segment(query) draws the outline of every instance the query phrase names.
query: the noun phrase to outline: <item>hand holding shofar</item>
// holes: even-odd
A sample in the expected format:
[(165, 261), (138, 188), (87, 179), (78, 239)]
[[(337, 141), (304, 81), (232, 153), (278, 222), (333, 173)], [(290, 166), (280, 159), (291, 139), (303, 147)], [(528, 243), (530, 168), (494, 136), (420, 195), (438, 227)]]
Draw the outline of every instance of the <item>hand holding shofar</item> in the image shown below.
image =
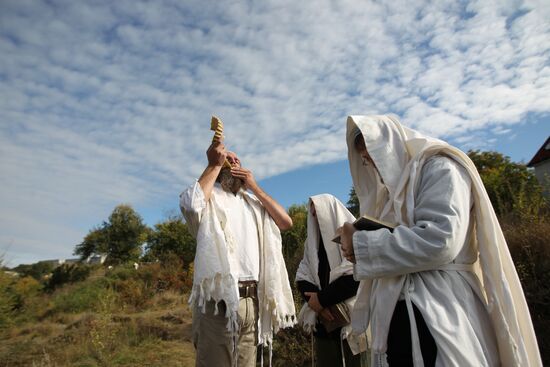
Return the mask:
[[(211, 121), (211, 125), (210, 129), (215, 132), (213, 137), (212, 142), (219, 142), (219, 143), (223, 142), (224, 138), (223, 133), (223, 124), (221, 120), (217, 117), (216, 116), (212, 116)], [(231, 166), (227, 159), (225, 159), (223, 166), (228, 168), (231, 169)]]

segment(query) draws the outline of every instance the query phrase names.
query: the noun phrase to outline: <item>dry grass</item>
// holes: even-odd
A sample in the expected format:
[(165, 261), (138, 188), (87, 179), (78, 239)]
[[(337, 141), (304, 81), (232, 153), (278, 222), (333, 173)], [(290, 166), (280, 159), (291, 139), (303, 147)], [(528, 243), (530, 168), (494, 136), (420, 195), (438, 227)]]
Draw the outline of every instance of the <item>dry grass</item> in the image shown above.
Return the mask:
[(87, 313), (59, 319), (68, 323), (45, 321), (38, 323), (22, 325), (0, 335), (0, 366), (156, 366), (194, 366), (194, 352), (191, 340), (190, 312), (186, 306), (180, 304), (178, 308), (143, 312), (131, 314)]
[[(179, 289), (158, 289), (158, 284), (166, 279), (166, 270), (153, 266), (145, 269), (141, 274), (121, 268), (120, 274), (110, 277), (101, 269), (85, 281), (66, 285), (51, 294), (45, 292), (36, 294), (26, 300), (34, 307), (21, 308), (9, 327), (0, 330), (0, 367), (43, 366), (194, 366), (194, 349), (191, 342), (191, 314), (186, 301), (188, 296)], [(124, 288), (123, 292), (116, 291)]]

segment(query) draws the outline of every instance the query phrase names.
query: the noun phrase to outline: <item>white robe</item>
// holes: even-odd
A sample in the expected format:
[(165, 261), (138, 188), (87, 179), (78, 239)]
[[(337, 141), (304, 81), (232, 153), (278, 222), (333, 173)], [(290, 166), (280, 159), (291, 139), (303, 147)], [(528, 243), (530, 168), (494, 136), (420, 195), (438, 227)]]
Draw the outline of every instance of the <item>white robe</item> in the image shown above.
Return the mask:
[[(197, 181), (180, 198), (180, 206), (190, 230), (197, 240), (197, 245), (194, 263), (194, 273), (193, 288), (188, 302), (195, 305), (205, 313), (206, 301), (213, 300), (217, 302), (223, 300), (226, 305), (227, 329), (236, 333), (238, 328), (237, 315), (239, 302), (238, 281), (233, 274), (229, 260), (229, 253), (234, 250), (236, 245), (230, 232), (225, 211), (217, 199), (221, 186), (214, 185), (210, 199), (207, 203), (200, 185)], [(259, 307), (258, 326), (258, 344), (271, 343), (273, 336), (280, 328), (291, 327), (296, 323), (294, 302), (282, 252), (282, 243), (279, 229), (269, 214), (255, 196), (243, 191), (244, 198), (253, 209), (260, 247), (260, 274), (258, 284), (258, 303)]]
[[(341, 202), (330, 194), (322, 194), (311, 197), (308, 204), (307, 237), (304, 246), (304, 255), (297, 270), (296, 281), (306, 281), (322, 289), (318, 275), (319, 261), (318, 253), (320, 240), (319, 236), (321, 234), (330, 269), (329, 284), (343, 275), (353, 275), (353, 264), (345, 259), (339, 245), (331, 241), (335, 236), (335, 230), (346, 222), (352, 222), (356, 219)], [(317, 321), (317, 315), (306, 302), (302, 308), (298, 317), (299, 322), (307, 333), (311, 333), (315, 328)], [(342, 328), (341, 339), (346, 339), (354, 355), (367, 349), (364, 337), (350, 336), (352, 329), (351, 324)], [(345, 301), (349, 310), (353, 308), (356, 297), (351, 297)], [(311, 214), (311, 202), (315, 205), (316, 217)]]
[[(364, 332), (369, 325), (373, 335), (373, 362), (379, 366), (385, 352), (389, 326), (395, 305), (399, 298), (406, 300), (410, 316), (412, 312), (411, 301), (420, 310), (437, 344), (436, 366), (541, 366), (541, 360), (524, 296), (503, 235), (478, 173), (470, 159), (461, 151), (439, 140), (428, 138), (402, 126), (395, 118), (387, 116), (353, 116), (348, 118), (348, 152), (351, 172), (362, 212), (399, 225), (392, 233), (385, 229), (368, 232), (356, 232), (353, 239), (357, 263), (354, 276), (362, 280), (352, 318), (355, 332)], [(355, 129), (361, 129), (369, 153), (377, 168), (364, 166), (354, 146)], [(414, 366), (423, 365), (413, 316), (411, 322)]]

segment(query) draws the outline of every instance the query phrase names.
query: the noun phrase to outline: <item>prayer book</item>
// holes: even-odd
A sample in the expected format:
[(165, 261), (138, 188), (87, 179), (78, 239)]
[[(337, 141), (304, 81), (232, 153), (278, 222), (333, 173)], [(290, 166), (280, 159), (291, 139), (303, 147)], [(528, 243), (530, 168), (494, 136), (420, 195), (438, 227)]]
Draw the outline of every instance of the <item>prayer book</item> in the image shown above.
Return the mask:
[(351, 319), (349, 310), (347, 306), (344, 302), (342, 302), (334, 305), (328, 306), (328, 308), (335, 320), (329, 321), (321, 317), (320, 319), (327, 332), (331, 332), (336, 329), (343, 327), (350, 323)]
[[(391, 223), (379, 220), (373, 217), (367, 215), (363, 215), (353, 222), (354, 227), (358, 230), (366, 230), (370, 231), (377, 230), (383, 228), (389, 229), (391, 233), (396, 226), (396, 225)], [(339, 233), (332, 241), (338, 243), (340, 243), (341, 238)]]

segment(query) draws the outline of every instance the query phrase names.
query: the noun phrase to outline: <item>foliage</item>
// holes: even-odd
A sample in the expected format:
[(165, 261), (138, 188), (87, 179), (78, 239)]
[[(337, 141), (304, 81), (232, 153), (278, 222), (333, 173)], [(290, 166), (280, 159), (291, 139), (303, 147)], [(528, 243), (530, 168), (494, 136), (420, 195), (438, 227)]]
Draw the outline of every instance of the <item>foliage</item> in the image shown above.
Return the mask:
[[(0, 330), (1, 330), (7, 327), (11, 324), (15, 306), (16, 305), (16, 301), (15, 297), (11, 291), (10, 287), (13, 281), (13, 279), (2, 270), (0, 270)], [(0, 266), (1, 264), (1, 258), (0, 260)]]
[(360, 216), (360, 207), (359, 200), (356, 194), (354, 187), (353, 186), (350, 190), (349, 194), (349, 198), (347, 202), (347, 207), (348, 209), (356, 218)]
[(149, 261), (158, 259), (163, 262), (168, 260), (173, 255), (177, 256), (182, 262), (184, 267), (188, 268), (194, 258), (196, 246), (196, 241), (189, 231), (186, 223), (183, 222), (181, 217), (172, 217), (163, 222), (156, 224), (154, 229), (149, 234), (145, 258)]
[(41, 283), (31, 276), (28, 276), (15, 280), (11, 287), (11, 292), (16, 304), (13, 306), (17, 309), (25, 307), (25, 305), (37, 295), (39, 294), (43, 287)]
[(63, 264), (55, 268), (53, 272), (46, 285), (46, 289), (49, 291), (52, 291), (56, 288), (64, 284), (68, 283), (72, 283), (84, 280), (90, 275), (91, 267), (86, 265), (80, 264)]
[(545, 216), (531, 222), (525, 220), (518, 221), (510, 217), (503, 221), (502, 226), (515, 266), (519, 276), (526, 299), (528, 303), (544, 365), (550, 365), (550, 247), (548, 241), (548, 236), (550, 232), (550, 216)]
[(547, 205), (541, 186), (533, 172), (528, 169), (524, 164), (512, 162), (509, 157), (503, 155), (497, 152), (491, 152), (469, 151), (468, 155), (472, 160), (476, 166), (492, 203), (496, 213), (499, 217), (510, 216), (510, 215), (516, 218), (535, 219)]
[(87, 311), (97, 311), (100, 306), (100, 302), (111, 292), (109, 283), (103, 279), (99, 279), (95, 281), (78, 283), (71, 286), (66, 286), (60, 289), (53, 294), (51, 308), (49, 311), (50, 314), (70, 313), (77, 313)]
[[(300, 205), (293, 205), (289, 207), (288, 212), (292, 220), (293, 224), (292, 228), (281, 233), (283, 246), (283, 255), (285, 259), (290, 278), (293, 279), (296, 270), (303, 253), (303, 245), (307, 236), (307, 218), (308, 212), (306, 204)], [(296, 259), (297, 255), (299, 258), (297, 262)]]
[(151, 306), (155, 296), (170, 291), (174, 291), (181, 293), (189, 291), (192, 285), (192, 265), (188, 269), (184, 269), (182, 262), (177, 256), (173, 255), (165, 259), (164, 263), (159, 262), (150, 264), (143, 264), (137, 270), (130, 264), (119, 266), (106, 272), (105, 278), (116, 293), (119, 306), (125, 309), (138, 310), (142, 310)]
[(137, 261), (141, 254), (141, 247), (145, 242), (149, 234), (150, 230), (143, 222), (141, 217), (130, 205), (118, 205), (111, 214), (108, 221), (90, 231), (84, 239), (84, 241), (76, 246), (74, 253), (80, 255), (81, 259), (85, 259), (94, 254), (107, 253), (107, 264), (119, 264), (131, 261)]
[(53, 269), (53, 265), (50, 263), (41, 261), (34, 264), (21, 264), (11, 270), (18, 272), (21, 277), (25, 277), (29, 276), (39, 281), (46, 275), (50, 274)]
[(108, 253), (108, 223), (104, 223), (103, 226), (97, 226), (90, 230), (84, 239), (82, 243), (76, 245), (74, 253), (76, 255), (80, 255), (81, 260), (85, 260), (94, 254), (104, 254)]

